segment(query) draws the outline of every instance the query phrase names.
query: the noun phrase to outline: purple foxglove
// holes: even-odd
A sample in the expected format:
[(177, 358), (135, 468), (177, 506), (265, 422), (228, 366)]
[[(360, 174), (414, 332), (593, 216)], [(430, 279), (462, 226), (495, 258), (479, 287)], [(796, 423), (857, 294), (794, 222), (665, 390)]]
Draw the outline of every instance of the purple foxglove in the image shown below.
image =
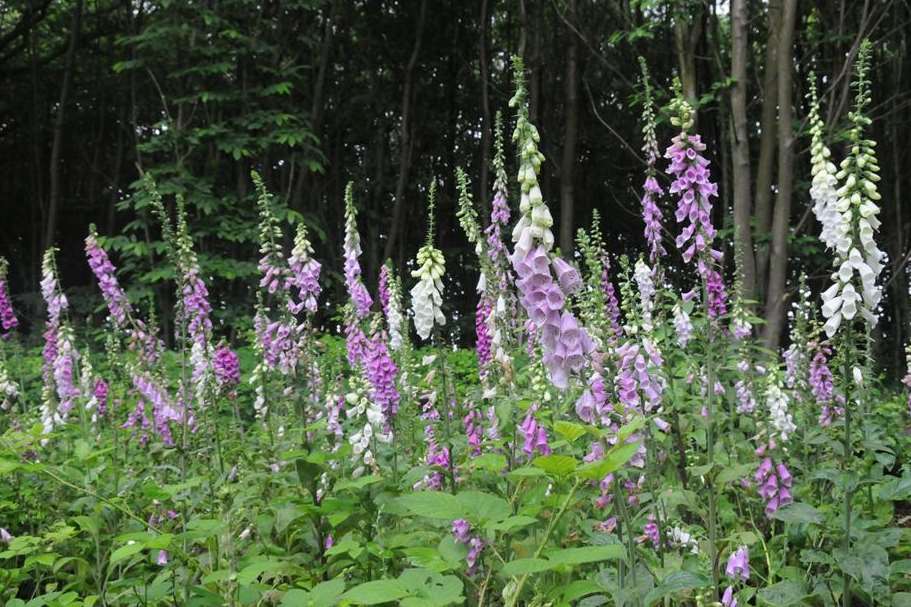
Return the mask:
[(213, 361), (213, 368), (216, 381), (223, 388), (230, 389), (237, 385), (240, 380), (240, 375), (239, 360), (237, 354), (226, 345), (222, 345), (217, 348)]
[(345, 227), (344, 252), (344, 272), (346, 285), (357, 316), (360, 320), (369, 314), (372, 303), (372, 299), (361, 279), (361, 269), (358, 259), (362, 252), (359, 234), (357, 228), (357, 213), (353, 198), (353, 183), (349, 181), (345, 193), (345, 216), (346, 220)]
[(0, 256), (0, 328), (2, 328), (2, 337), (6, 338), (12, 330), (18, 326), (18, 320), (13, 309), (8, 288), (8, 261), (4, 258)]

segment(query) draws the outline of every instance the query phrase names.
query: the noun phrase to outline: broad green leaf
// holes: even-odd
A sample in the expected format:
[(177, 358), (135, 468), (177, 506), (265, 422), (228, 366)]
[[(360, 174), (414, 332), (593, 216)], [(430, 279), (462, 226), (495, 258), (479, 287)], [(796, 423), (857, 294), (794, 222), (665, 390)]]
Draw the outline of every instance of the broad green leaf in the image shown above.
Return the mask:
[(241, 585), (249, 585), (258, 579), (260, 575), (267, 571), (279, 569), (283, 566), (283, 563), (269, 559), (253, 562), (242, 569), (237, 575), (237, 582)]
[(543, 470), (550, 475), (561, 477), (572, 473), (578, 466), (578, 461), (571, 457), (563, 455), (546, 455), (537, 457), (532, 461), (532, 465)]
[(823, 522), (823, 516), (814, 508), (807, 504), (799, 502), (794, 502), (779, 509), (773, 514), (773, 518), (786, 522), (793, 523), (812, 523), (819, 524)]
[(507, 464), (507, 458), (501, 454), (493, 453), (486, 453), (469, 461), (470, 468), (486, 470), (493, 472), (499, 472), (506, 468)]
[(740, 464), (723, 468), (717, 475), (716, 480), (718, 484), (725, 484), (730, 482), (737, 481), (745, 477), (750, 473), (754, 466), (753, 464)]
[(338, 604), (338, 598), (345, 590), (345, 583), (343, 577), (337, 577), (332, 580), (320, 583), (311, 590), (309, 599), (312, 603), (313, 607), (331, 607)]
[(512, 516), (502, 521), (487, 525), (487, 528), (497, 531), (501, 531), (508, 532), (519, 528), (537, 523), (537, 519), (533, 517), (522, 515), (518, 515), (516, 516)]
[(562, 549), (550, 552), (546, 554), (547, 560), (556, 565), (573, 565), (625, 558), (625, 549), (620, 544), (610, 544), (612, 545), (590, 546)]
[(466, 517), (466, 510), (461, 500), (448, 493), (432, 491), (421, 491), (396, 498), (396, 502), (412, 514), (429, 518), (453, 520)]
[(411, 594), (402, 582), (396, 580), (382, 579), (363, 583), (352, 588), (342, 595), (343, 599), (347, 600), (356, 605), (375, 605), (398, 600), (408, 596)]
[(803, 585), (795, 581), (790, 580), (786, 580), (760, 590), (756, 595), (762, 604), (770, 605), (772, 607), (786, 607), (792, 605), (800, 604), (806, 594)]
[(673, 572), (663, 579), (660, 584), (653, 589), (646, 595), (645, 602), (646, 607), (653, 605), (665, 597), (686, 590), (702, 588), (710, 585), (711, 581), (708, 577), (683, 570)]
[(567, 421), (561, 420), (554, 423), (554, 430), (557, 435), (569, 442), (572, 442), (589, 432), (585, 425)]
[(514, 576), (540, 572), (549, 570), (553, 568), (554, 564), (545, 559), (535, 558), (525, 558), (516, 560), (507, 563), (500, 572), (505, 576)]
[(144, 544), (137, 542), (130, 543), (117, 549), (111, 554), (110, 561), (111, 565), (115, 564), (140, 552), (144, 549)]
[(511, 513), (511, 509), (507, 501), (500, 497), (490, 494), (477, 491), (466, 491), (459, 493), (456, 497), (461, 504), (469, 519), (473, 522), (482, 525), (489, 521), (497, 522), (506, 519)]
[(592, 480), (599, 480), (603, 478), (607, 475), (618, 470), (626, 464), (639, 449), (639, 443), (625, 443), (613, 447), (601, 460), (580, 466), (577, 473), (581, 478)]

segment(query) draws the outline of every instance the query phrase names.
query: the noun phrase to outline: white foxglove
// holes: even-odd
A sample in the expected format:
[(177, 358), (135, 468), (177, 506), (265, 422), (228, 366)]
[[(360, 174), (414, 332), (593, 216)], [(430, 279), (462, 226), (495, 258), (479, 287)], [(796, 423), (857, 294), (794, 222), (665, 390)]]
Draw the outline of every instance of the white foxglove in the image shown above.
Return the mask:
[(442, 280), (445, 270), (445, 262), (442, 252), (428, 243), (418, 251), (417, 258), (418, 269), (412, 272), (412, 276), (418, 278), (418, 282), (411, 290), (415, 329), (422, 339), (428, 339), (433, 329), (435, 323), (441, 326), (445, 324), (445, 317), (442, 312), (442, 295), (443, 289)]

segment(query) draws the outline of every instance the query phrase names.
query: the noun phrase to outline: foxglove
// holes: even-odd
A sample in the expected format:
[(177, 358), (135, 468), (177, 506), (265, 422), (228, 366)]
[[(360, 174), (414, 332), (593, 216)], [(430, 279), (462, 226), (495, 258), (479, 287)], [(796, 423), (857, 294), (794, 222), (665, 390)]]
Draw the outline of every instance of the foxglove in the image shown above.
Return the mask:
[(835, 248), (835, 270), (831, 276), (833, 283), (822, 295), (823, 302), (822, 311), (826, 321), (824, 327), (829, 338), (833, 338), (843, 321), (852, 322), (859, 313), (869, 329), (877, 324), (876, 310), (883, 292), (876, 281), (882, 271), (885, 254), (878, 248), (874, 236), (880, 226), (878, 201), (881, 197), (875, 185), (880, 179), (874, 141), (864, 138), (864, 130), (872, 121), (863, 114), (871, 99), (869, 73), (870, 41), (864, 40), (858, 56), (855, 107), (848, 117), (853, 124), (847, 135), (851, 146), (849, 155), (843, 160), (836, 176), (840, 184), (834, 209), (841, 215), (833, 237)]
[(514, 249), (511, 260), (518, 279), (516, 284), (520, 292), (520, 300), (536, 330), (542, 347), (544, 363), (555, 386), (561, 390), (567, 387), (570, 374), (581, 370), (594, 347), (594, 343), (585, 329), (578, 322), (566, 303), (566, 297), (581, 284), (577, 271), (563, 260), (551, 255), (554, 239), (551, 229), (553, 221), (538, 184), (537, 175), (544, 157), (537, 148), (539, 137), (536, 127), (529, 121), (522, 61), (517, 56), (514, 60), (517, 90), (509, 105), (518, 109), (517, 123), (513, 137), (517, 144), (519, 156), (518, 180), (521, 192), (520, 203), (521, 216), (513, 231)]

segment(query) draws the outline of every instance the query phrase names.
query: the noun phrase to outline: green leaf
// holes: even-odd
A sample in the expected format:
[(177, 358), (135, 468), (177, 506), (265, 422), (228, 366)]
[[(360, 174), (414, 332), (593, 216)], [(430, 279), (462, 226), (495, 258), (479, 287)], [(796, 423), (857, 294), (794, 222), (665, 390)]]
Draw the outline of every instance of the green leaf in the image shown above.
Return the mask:
[(309, 602), (306, 604), (315, 607), (331, 607), (338, 604), (338, 599), (345, 589), (345, 583), (343, 577), (337, 577), (332, 580), (320, 583), (311, 590), (309, 594)]
[(475, 469), (487, 470), (491, 472), (501, 472), (507, 465), (507, 460), (505, 456), (495, 453), (486, 453), (469, 461), (469, 466)]
[(757, 596), (762, 603), (775, 607), (785, 607), (801, 603), (806, 594), (803, 585), (795, 581), (787, 580), (762, 589), (758, 592)]
[(404, 584), (397, 580), (382, 579), (368, 582), (356, 586), (345, 593), (342, 598), (359, 605), (372, 605), (399, 600), (411, 594)]
[(536, 457), (532, 462), (532, 465), (543, 470), (550, 475), (560, 477), (565, 476), (575, 471), (578, 466), (578, 461), (571, 457), (563, 455), (548, 455)]
[(656, 603), (665, 597), (672, 595), (681, 591), (706, 587), (710, 585), (711, 581), (708, 577), (683, 570), (673, 572), (664, 578), (658, 586), (653, 589), (646, 595), (645, 602), (646, 606), (648, 607)]
[(0, 476), (6, 475), (12, 473), (20, 467), (20, 464), (16, 461), (12, 459), (0, 458)]
[(511, 513), (511, 508), (506, 500), (494, 495), (477, 491), (466, 491), (460, 493), (456, 496), (468, 518), (473, 522), (482, 525), (489, 521), (497, 522), (506, 519)]
[(573, 565), (620, 559), (625, 557), (625, 549), (620, 544), (610, 544), (612, 545), (590, 546), (562, 549), (550, 552), (546, 555), (548, 560), (555, 565)]
[(509, 532), (519, 528), (537, 523), (537, 519), (533, 517), (522, 515), (518, 515), (516, 516), (512, 516), (502, 521), (487, 525), (487, 528), (496, 531), (500, 531)]
[(514, 576), (540, 572), (549, 570), (553, 568), (553, 564), (549, 561), (545, 559), (535, 558), (525, 558), (508, 562), (501, 571), (504, 576)]
[(511, 471), (507, 475), (510, 479), (545, 476), (547, 474), (542, 469), (529, 466), (524, 466)]
[(739, 480), (747, 476), (751, 471), (754, 466), (753, 464), (740, 464), (724, 468), (717, 474), (716, 481), (720, 484), (725, 484), (730, 482)]
[(429, 518), (453, 520), (466, 517), (466, 510), (461, 500), (448, 493), (432, 491), (423, 491), (398, 497), (395, 501), (412, 514)]
[(137, 542), (129, 543), (119, 548), (112, 553), (110, 559), (110, 564), (113, 565), (138, 553), (144, 549), (144, 544)]
[(264, 560), (259, 560), (252, 563), (243, 568), (237, 575), (237, 583), (240, 585), (249, 585), (258, 579), (258, 577), (267, 571), (279, 569), (283, 566), (283, 563), (269, 559)]
[(337, 491), (348, 490), (354, 490), (356, 491), (375, 483), (382, 481), (382, 477), (378, 475), (371, 475), (353, 479), (344, 479), (336, 483), (334, 487)]
[(593, 462), (580, 466), (577, 473), (581, 478), (592, 480), (599, 480), (609, 474), (618, 470), (628, 462), (639, 449), (639, 443), (624, 443), (613, 447), (600, 461)]
[(911, 607), (911, 592), (900, 592), (892, 594), (892, 607)]
[(561, 437), (569, 442), (573, 442), (588, 432), (587, 426), (572, 422), (560, 420), (554, 424), (554, 431)]
[(807, 504), (799, 502), (795, 502), (782, 507), (773, 514), (773, 518), (790, 523), (810, 523), (821, 524), (823, 521), (823, 516), (814, 508)]

